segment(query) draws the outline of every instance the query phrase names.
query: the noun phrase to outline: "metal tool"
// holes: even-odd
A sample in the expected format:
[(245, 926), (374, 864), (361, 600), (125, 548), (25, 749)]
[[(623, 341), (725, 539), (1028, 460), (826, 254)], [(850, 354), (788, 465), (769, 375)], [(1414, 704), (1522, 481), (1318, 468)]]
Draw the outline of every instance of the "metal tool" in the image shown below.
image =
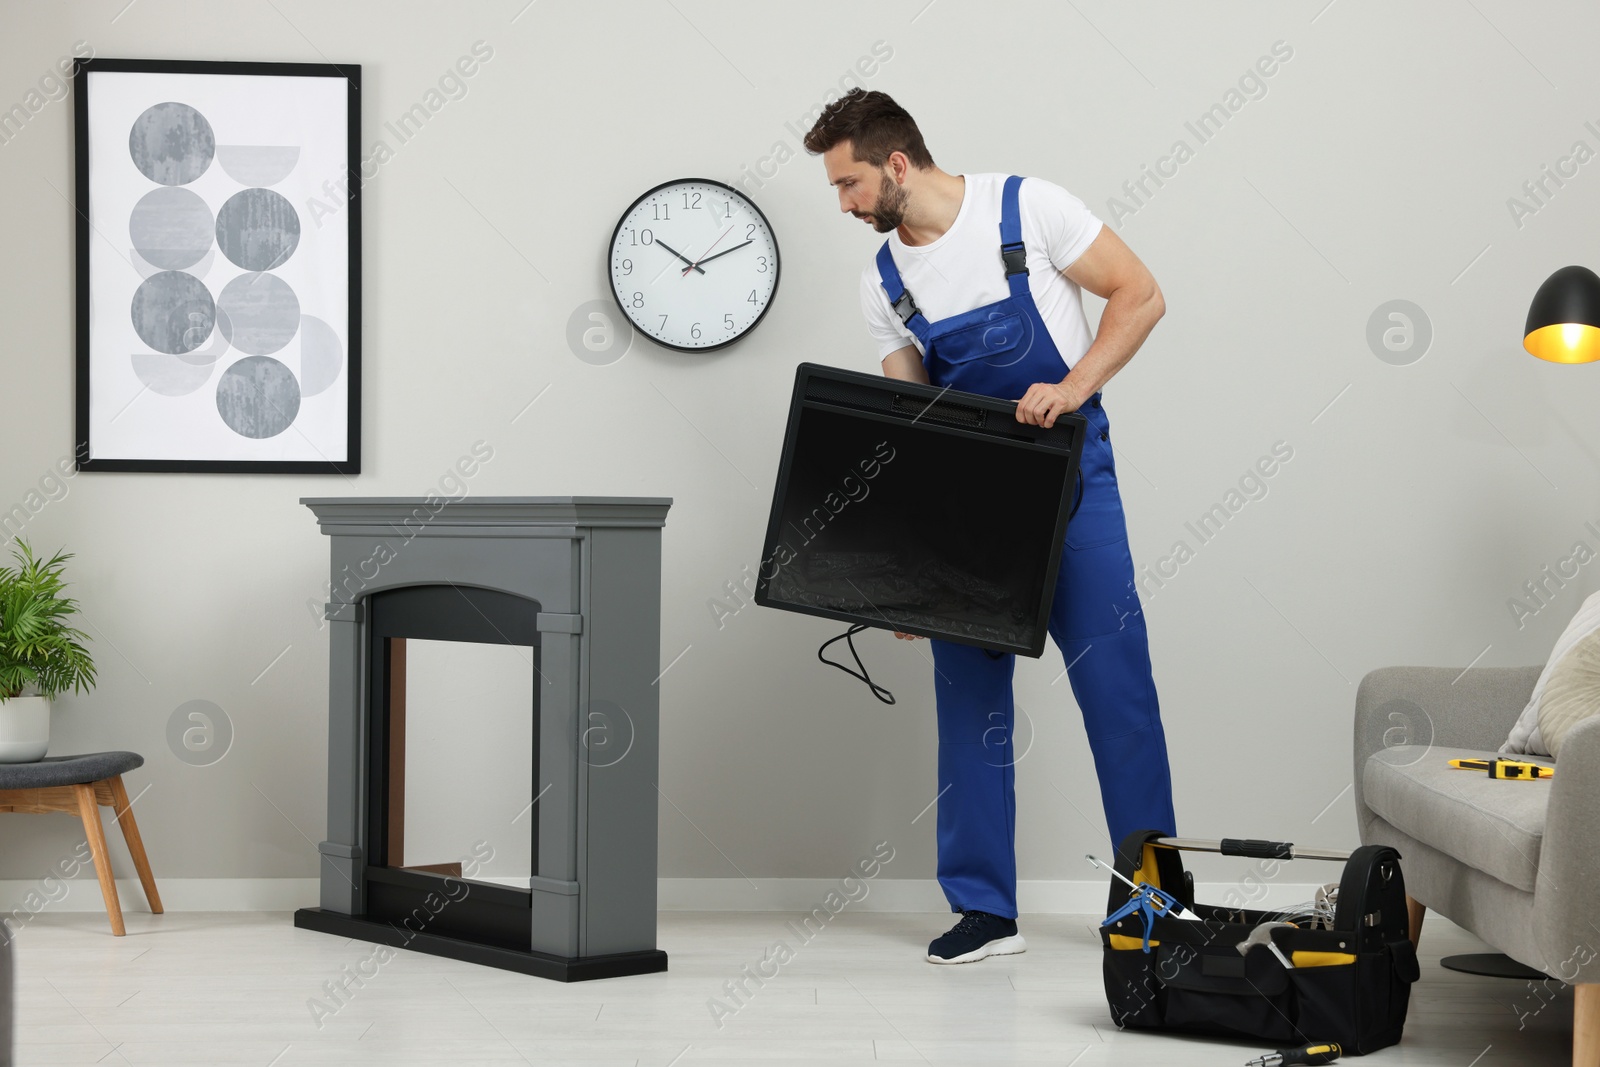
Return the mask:
[(1294, 928), (1293, 924), (1285, 922), (1263, 922), (1255, 927), (1247, 937), (1235, 947), (1241, 955), (1247, 955), (1250, 948), (1256, 945), (1265, 945), (1276, 958), (1288, 969), (1294, 969), (1294, 964), (1278, 947), (1272, 939), (1271, 932), (1275, 927)]
[(1310, 1043), (1298, 1048), (1278, 1051), (1247, 1061), (1246, 1067), (1292, 1067), (1292, 1065), (1320, 1065), (1334, 1063), (1340, 1056), (1342, 1051), (1338, 1043)]
[(1179, 901), (1168, 893), (1146, 883), (1135, 883), (1112, 867), (1106, 865), (1091, 854), (1086, 854), (1086, 858), (1094, 865), (1108, 872), (1128, 886), (1136, 894), (1152, 894), (1164, 906), (1155, 908), (1157, 914), (1194, 921), (1202, 921), (1197, 915), (1183, 907)]

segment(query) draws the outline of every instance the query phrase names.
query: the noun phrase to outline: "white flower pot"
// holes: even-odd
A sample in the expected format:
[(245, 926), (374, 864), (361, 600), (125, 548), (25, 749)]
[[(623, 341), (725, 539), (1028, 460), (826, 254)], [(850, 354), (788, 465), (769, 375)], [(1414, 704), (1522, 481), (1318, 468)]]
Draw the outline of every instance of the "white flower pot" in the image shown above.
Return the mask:
[(50, 717), (50, 701), (41, 696), (11, 698), (0, 702), (0, 763), (15, 763), (34, 762), (43, 758), (48, 750)]

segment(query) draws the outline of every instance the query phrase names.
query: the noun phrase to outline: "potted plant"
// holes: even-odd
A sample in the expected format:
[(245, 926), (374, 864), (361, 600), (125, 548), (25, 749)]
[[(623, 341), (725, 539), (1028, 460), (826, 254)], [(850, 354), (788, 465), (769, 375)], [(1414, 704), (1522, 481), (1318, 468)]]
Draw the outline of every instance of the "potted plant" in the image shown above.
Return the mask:
[(96, 681), (95, 666), (83, 643), (88, 635), (68, 624), (79, 609), (75, 600), (62, 596), (64, 563), (73, 556), (60, 552), (45, 562), (36, 558), (27, 543), (19, 539), (11, 551), (17, 566), (0, 567), (0, 763), (32, 762), (42, 759), (48, 750), (50, 701), (63, 691), (86, 692)]

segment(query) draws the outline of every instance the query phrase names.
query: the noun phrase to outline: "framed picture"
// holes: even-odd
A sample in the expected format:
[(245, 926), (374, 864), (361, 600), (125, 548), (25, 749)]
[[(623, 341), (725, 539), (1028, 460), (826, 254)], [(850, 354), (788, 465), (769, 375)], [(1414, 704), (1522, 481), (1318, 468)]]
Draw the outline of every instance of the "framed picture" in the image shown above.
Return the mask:
[(90, 58), (75, 68), (76, 230), (76, 451), (79, 471), (359, 473), (360, 335), (359, 66), (323, 64), (161, 61)]

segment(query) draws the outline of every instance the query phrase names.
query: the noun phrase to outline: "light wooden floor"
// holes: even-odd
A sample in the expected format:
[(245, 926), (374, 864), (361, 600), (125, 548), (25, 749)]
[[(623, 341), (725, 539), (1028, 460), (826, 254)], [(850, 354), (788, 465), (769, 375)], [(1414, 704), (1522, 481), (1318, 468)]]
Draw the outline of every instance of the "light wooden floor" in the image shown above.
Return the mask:
[[(43, 912), (18, 932), (18, 1064), (254, 1065), (353, 1064), (421, 1065), (526, 1064), (642, 1065), (905, 1062), (1094, 1065), (1237, 1065), (1267, 1049), (1252, 1044), (1119, 1031), (1109, 1024), (1100, 978), (1100, 951), (1088, 917), (1024, 916), (1027, 954), (941, 968), (923, 961), (926, 942), (951, 923), (950, 915), (847, 912), (804, 944), (786, 927), (783, 913), (662, 913), (659, 942), (671, 959), (668, 973), (565, 985), (404, 951), (380, 967), (319, 1030), (306, 1003), (346, 966), (355, 972), (373, 946), (293, 928), (288, 913), (127, 913), (127, 937), (110, 937), (103, 914)], [(1423, 979), (1414, 989), (1405, 1041), (1354, 1063), (1487, 1067), (1568, 1063), (1572, 1009), (1570, 990), (1551, 1001), (1533, 996), (1525, 983), (1467, 977), (1439, 968), (1440, 955), (1482, 949), (1475, 939), (1430, 913), (1422, 942)], [(737, 1012), (716, 1026), (706, 1003), (780, 939), (795, 953)], [(1519, 1032), (1517, 1012), (1533, 1013)]]

